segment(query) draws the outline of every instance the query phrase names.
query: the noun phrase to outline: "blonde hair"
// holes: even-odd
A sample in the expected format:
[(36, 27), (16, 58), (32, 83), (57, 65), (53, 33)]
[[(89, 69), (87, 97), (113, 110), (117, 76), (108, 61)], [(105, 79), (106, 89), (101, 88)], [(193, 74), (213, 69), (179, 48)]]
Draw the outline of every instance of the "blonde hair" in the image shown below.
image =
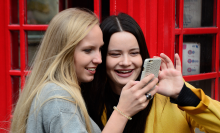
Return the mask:
[(26, 133), (26, 128), (27, 120), (31, 104), (35, 96), (39, 94), (43, 86), (49, 82), (52, 82), (60, 86), (68, 92), (74, 98), (76, 106), (80, 107), (81, 111), (85, 118), (87, 132), (91, 133), (91, 126), (90, 120), (85, 104), (84, 100), (81, 93), (81, 89), (78, 83), (77, 77), (75, 72), (74, 63), (73, 57), (75, 48), (80, 41), (84, 38), (95, 24), (98, 24), (98, 20), (96, 16), (90, 11), (85, 9), (73, 8), (69, 8), (57, 14), (51, 21), (47, 29), (36, 57), (32, 66), (32, 70), (30, 74), (23, 90), (20, 96), (13, 114), (13, 118), (10, 130), (12, 133), (16, 132), (21, 133)]

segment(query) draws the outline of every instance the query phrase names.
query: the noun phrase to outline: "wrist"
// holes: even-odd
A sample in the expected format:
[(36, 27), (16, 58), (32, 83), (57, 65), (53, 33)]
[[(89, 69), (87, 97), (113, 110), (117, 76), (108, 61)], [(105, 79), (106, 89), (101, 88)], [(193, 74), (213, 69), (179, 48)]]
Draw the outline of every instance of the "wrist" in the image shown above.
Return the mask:
[(116, 110), (114, 110), (112, 114), (118, 119), (118, 121), (127, 123), (128, 119), (122, 115)]
[(184, 81), (182, 85), (183, 86), (181, 86), (176, 89), (178, 91), (174, 94), (176, 95), (170, 96), (170, 97), (174, 99), (177, 99), (180, 93), (184, 86)]
[(119, 113), (121, 115), (129, 120), (131, 120), (133, 119), (122, 110), (115, 106), (112, 108)]

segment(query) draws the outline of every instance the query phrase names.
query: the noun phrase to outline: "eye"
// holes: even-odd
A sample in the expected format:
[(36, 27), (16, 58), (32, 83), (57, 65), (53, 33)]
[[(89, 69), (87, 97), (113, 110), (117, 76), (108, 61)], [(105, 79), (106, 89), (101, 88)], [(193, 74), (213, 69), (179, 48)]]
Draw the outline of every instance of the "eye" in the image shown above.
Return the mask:
[(83, 51), (87, 53), (89, 53), (93, 50), (91, 49), (84, 49)]
[(133, 52), (129, 53), (133, 56), (135, 56), (141, 53), (138, 51), (135, 52)]
[(109, 53), (110, 56), (115, 57), (119, 57), (120, 55), (120, 53)]

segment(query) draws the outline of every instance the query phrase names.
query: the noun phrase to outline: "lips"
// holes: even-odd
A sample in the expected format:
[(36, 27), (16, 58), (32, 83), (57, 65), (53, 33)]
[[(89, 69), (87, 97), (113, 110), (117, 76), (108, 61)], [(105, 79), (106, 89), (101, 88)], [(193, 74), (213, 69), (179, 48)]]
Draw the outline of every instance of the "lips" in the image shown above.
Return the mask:
[(86, 68), (87, 71), (92, 74), (95, 74), (96, 70), (96, 68)]
[(131, 76), (133, 72), (134, 69), (117, 69), (119, 70), (115, 70), (116, 74), (121, 77), (125, 78)]

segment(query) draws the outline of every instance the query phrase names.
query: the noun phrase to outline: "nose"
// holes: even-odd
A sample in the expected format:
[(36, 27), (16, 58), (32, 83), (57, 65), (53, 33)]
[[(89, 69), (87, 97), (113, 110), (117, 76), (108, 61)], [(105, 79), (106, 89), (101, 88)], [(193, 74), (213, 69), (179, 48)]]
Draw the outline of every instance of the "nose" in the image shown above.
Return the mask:
[(95, 64), (101, 64), (102, 63), (101, 52), (99, 51), (97, 52), (96, 53), (94, 57), (93, 62)]
[(130, 66), (131, 64), (131, 59), (126, 55), (124, 55), (120, 63), (118, 64), (121, 65), (126, 66)]

